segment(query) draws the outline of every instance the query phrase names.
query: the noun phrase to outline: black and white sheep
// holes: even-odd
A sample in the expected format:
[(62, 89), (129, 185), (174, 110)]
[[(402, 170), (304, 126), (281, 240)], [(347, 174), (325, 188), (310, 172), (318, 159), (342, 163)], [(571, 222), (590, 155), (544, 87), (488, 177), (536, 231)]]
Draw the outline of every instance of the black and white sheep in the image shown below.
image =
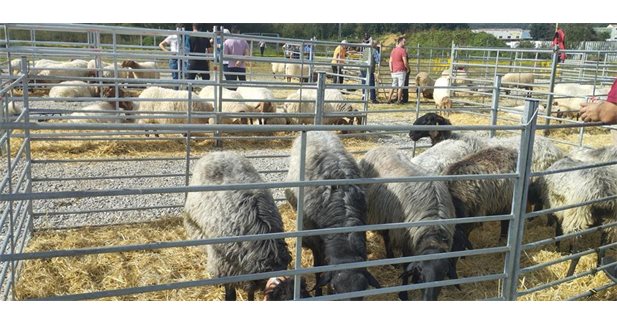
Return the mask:
[[(434, 220), (443, 220), (456, 217), (451, 196), (445, 183), (440, 181), (425, 182), (381, 183), (367, 185), (366, 193), (368, 206), (368, 224), (377, 224), (412, 222)], [(384, 239), (388, 258), (393, 258), (395, 250), (401, 252), (402, 256), (424, 255), (448, 252), (452, 250), (455, 225), (431, 225), (429, 226), (419, 226), (403, 229), (391, 229), (380, 232)], [(367, 152), (359, 164), (363, 178), (391, 178), (421, 176), (429, 175), (427, 171), (411, 162), (406, 156), (393, 147), (378, 147)], [(456, 279), (456, 258), (452, 259), (439, 259), (410, 263), (404, 267), (403, 280), (403, 285), (407, 285), (408, 277), (412, 276), (412, 283), (440, 281), (448, 277)], [(434, 287), (423, 290), (423, 300), (437, 300), (441, 287)], [(407, 300), (407, 291), (398, 293), (401, 300)]]
[[(191, 192), (187, 194), (184, 210), (184, 224), (188, 237), (192, 239), (210, 239), (214, 238), (284, 232), (282, 219), (270, 191), (266, 189), (248, 189), (241, 190)], [(250, 241), (206, 245), (207, 260), (206, 267), (212, 277), (223, 277), (285, 270), (292, 259), (284, 239), (266, 239), (268, 240)], [(190, 185), (207, 185), (263, 183), (263, 179), (247, 159), (233, 152), (213, 152), (207, 154), (196, 162), (191, 180)], [(276, 291), (270, 283), (266, 287), (266, 280), (256, 280), (248, 282), (225, 284), (225, 300), (236, 300), (236, 288), (243, 287), (248, 293), (248, 300), (254, 300), (254, 292), (260, 288), (267, 288), (270, 294)], [(292, 280), (284, 281), (291, 285)], [(293, 297), (286, 293), (288, 299)]]
[[(304, 194), (304, 210), (303, 229), (321, 229), (339, 227), (361, 226), (366, 224), (366, 199), (363, 189), (357, 185), (323, 185), (306, 187)], [(332, 132), (307, 132), (306, 145), (305, 180), (360, 179), (360, 171), (354, 159), (345, 149), (339, 138)], [(302, 246), (312, 251), (315, 266), (340, 264), (367, 261), (365, 231), (326, 235), (303, 237)], [(316, 274), (316, 295), (321, 295), (321, 287), (328, 285), (336, 293), (341, 293), (366, 290), (368, 286), (379, 287), (377, 280), (364, 268), (357, 268)], [(294, 142), (292, 147), (287, 181), (297, 181), (299, 177), (299, 167), (301, 153), (300, 136)], [(298, 188), (284, 190), (286, 197), (293, 208), (297, 208)]]
[[(562, 206), (576, 204), (617, 195), (617, 169), (610, 167), (604, 167), (583, 169), (540, 176), (530, 187), (530, 198), (537, 198), (535, 204), (540, 205), (545, 209), (556, 208)], [(617, 222), (617, 202), (612, 199), (554, 212), (556, 223), (555, 235), (558, 236), (584, 230), (596, 226)], [(559, 160), (546, 170), (556, 170), (579, 167), (590, 163), (566, 157)], [(602, 230), (600, 241), (600, 246), (606, 245), (607, 240), (617, 240), (617, 229), (610, 227)], [(575, 258), (571, 262), (566, 276), (571, 276), (574, 272), (579, 258)], [(569, 248), (572, 253), (577, 240), (569, 240)], [(598, 267), (600, 264), (603, 252), (598, 253)]]

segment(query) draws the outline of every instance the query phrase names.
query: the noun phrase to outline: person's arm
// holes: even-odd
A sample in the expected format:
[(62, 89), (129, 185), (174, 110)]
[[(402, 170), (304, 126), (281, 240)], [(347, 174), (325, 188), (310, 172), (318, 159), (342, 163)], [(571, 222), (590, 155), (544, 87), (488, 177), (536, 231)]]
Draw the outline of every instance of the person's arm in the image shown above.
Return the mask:
[(162, 50), (167, 52), (169, 50), (166, 47), (167, 43), (166, 40), (164, 40), (159, 43), (159, 48)]
[(598, 103), (582, 103), (580, 111), (581, 115), (580, 116), (581, 120), (585, 122), (595, 122), (599, 121), (608, 124), (617, 124), (617, 103), (606, 101)]
[(392, 60), (392, 56), (390, 56), (389, 61), (389, 69), (392, 73), (393, 71)]
[(406, 69), (407, 72), (411, 71), (410, 70), (408, 65), (408, 61), (406, 53), (404, 56), (403, 54), (402, 60), (403, 58), (404, 65)]

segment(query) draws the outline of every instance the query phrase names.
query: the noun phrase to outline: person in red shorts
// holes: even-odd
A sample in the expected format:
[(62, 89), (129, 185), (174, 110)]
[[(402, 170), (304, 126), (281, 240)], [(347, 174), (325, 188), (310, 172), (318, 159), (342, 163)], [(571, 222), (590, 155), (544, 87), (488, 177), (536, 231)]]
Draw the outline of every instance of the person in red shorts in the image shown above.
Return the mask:
[[(588, 122), (595, 122), (599, 121), (608, 124), (617, 124), (617, 79), (615, 79), (610, 90), (606, 101), (604, 101), (593, 103), (581, 103), (580, 116), (581, 120)], [(613, 143), (617, 145), (617, 130), (611, 130), (613, 137)]]

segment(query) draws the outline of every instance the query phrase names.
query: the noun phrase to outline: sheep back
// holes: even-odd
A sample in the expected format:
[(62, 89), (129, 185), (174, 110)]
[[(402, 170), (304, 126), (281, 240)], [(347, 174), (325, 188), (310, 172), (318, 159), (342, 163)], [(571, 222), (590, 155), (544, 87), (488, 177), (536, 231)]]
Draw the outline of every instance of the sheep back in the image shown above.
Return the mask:
[[(431, 181), (429, 182), (413, 182), (368, 184), (366, 191), (368, 209), (367, 220), (369, 224), (395, 223), (446, 219), (455, 217), (454, 207), (446, 183), (439, 181)], [(391, 178), (429, 175), (428, 171), (414, 164), (403, 154), (393, 147), (381, 147), (370, 150), (359, 163), (363, 178)], [(425, 246), (439, 247), (444, 251), (450, 251), (454, 232), (454, 225), (435, 225), (415, 227), (404, 229), (392, 229), (388, 231), (392, 248), (401, 248), (410, 255), (420, 254)]]
[[(185, 206), (184, 223), (189, 237), (193, 239), (213, 238), (283, 232), (283, 223), (270, 191), (266, 189), (249, 189), (241, 190), (190, 192), (187, 196)], [(207, 269), (212, 277), (217, 277), (282, 270), (287, 268), (291, 258), (284, 239), (270, 239), (269, 240), (251, 241), (210, 245), (206, 245), (207, 257)], [(233, 152), (212, 152), (199, 159), (194, 167), (190, 185), (209, 185), (262, 183), (263, 179), (247, 159)]]

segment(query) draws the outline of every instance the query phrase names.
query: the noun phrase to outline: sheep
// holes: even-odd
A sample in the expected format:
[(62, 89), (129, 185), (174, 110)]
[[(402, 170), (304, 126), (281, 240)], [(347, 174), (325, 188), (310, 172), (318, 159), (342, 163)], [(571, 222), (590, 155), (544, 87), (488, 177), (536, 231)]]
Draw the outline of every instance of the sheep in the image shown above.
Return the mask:
[[(241, 101), (235, 101), (237, 100), (243, 100), (244, 98), (239, 92), (226, 89), (221, 87), (222, 91), (221, 112), (228, 113), (251, 113), (255, 111), (252, 107)], [(213, 108), (216, 104), (213, 99), (219, 96), (217, 92), (215, 97), (215, 92), (218, 88), (211, 86), (206, 86), (199, 92), (199, 96), (209, 101)], [(225, 117), (219, 117), (219, 124), (253, 124), (253, 118), (247, 118), (243, 117), (239, 118)], [(234, 100), (234, 101), (226, 101), (229, 99)]]
[(277, 79), (276, 78), (276, 74), (285, 74), (285, 69), (286, 63), (283, 63), (271, 62), (273, 78)]
[(47, 77), (52, 77), (71, 80), (74, 77), (88, 77), (87, 61), (81, 60), (75, 60), (68, 62), (63, 62), (55, 63), (58, 61), (46, 60), (40, 60), (35, 62), (33, 70), (36, 74), (36, 77), (43, 77), (43, 80), (38, 80), (42, 82), (51, 82), (55, 80), (48, 80)]
[[(284, 104), (285, 110), (290, 113), (315, 113), (315, 102), (317, 95), (316, 90), (310, 89), (301, 89), (287, 97), (288, 102)], [(345, 102), (346, 100), (341, 92), (336, 89), (326, 89), (324, 95), (323, 113), (338, 112), (358, 112), (351, 105)], [(351, 116), (347, 117), (339, 116), (323, 117), (323, 124), (336, 124), (351, 125), (355, 121), (357, 125), (362, 125), (362, 117), (359, 116), (355, 117)], [(291, 118), (292, 124), (313, 124), (315, 118), (311, 117)], [(302, 100), (302, 102), (296, 102), (294, 101)]]
[[(10, 61), (11, 70), (10, 70), (12, 75), (16, 75), (20, 73), (21, 73), (21, 63), (22, 59), (21, 58), (17, 58)], [(32, 61), (28, 61), (28, 65), (32, 66), (33, 64), (33, 62)]]
[[(519, 150), (520, 144), (520, 136), (516, 136), (504, 138), (478, 139), (480, 138), (469, 134), (465, 135), (458, 132), (446, 131), (412, 131), (408, 134), (413, 141), (417, 141), (423, 137), (430, 137), (432, 145), (447, 139), (462, 140), (465, 142), (473, 142), (474, 148), (479, 148), (493, 146), (502, 146), (513, 149)], [(562, 158), (563, 154), (559, 148), (553, 144), (550, 139), (536, 135), (534, 142), (531, 171), (543, 171), (556, 161)], [(452, 125), (449, 120), (435, 113), (428, 113), (418, 118), (413, 125)], [(430, 151), (437, 153), (439, 151)]]
[[(400, 223), (433, 220), (443, 220), (455, 217), (452, 199), (444, 182), (436, 181), (425, 182), (381, 183), (368, 185), (366, 191), (368, 206), (368, 224)], [(380, 231), (385, 243), (388, 258), (394, 258), (393, 250), (400, 250), (403, 256), (409, 256), (442, 253), (451, 251), (453, 245), (454, 225), (433, 225), (399, 229), (392, 229)], [(429, 175), (427, 171), (414, 164), (394, 147), (378, 147), (367, 152), (359, 164), (363, 178), (393, 178)], [(406, 285), (410, 274), (412, 276), (412, 283), (440, 281), (447, 276), (456, 280), (456, 258), (409, 263), (404, 268), (402, 285)], [(424, 300), (437, 300), (441, 287), (434, 287), (423, 290)], [(401, 300), (407, 300), (407, 291), (398, 293)]]
[[(609, 167), (599, 167), (539, 176), (536, 181), (532, 183), (529, 190), (530, 198), (537, 199), (534, 203), (548, 209), (590, 201), (617, 195), (617, 169)], [(617, 222), (617, 202), (612, 200), (597, 202), (569, 209), (554, 212), (553, 215), (556, 221), (555, 235), (558, 236), (584, 230), (595, 226)], [(589, 163), (568, 157), (563, 157), (546, 170), (556, 170), (579, 167)], [(601, 230), (600, 246), (606, 245), (608, 239), (612, 241), (617, 240), (617, 229), (610, 227)], [(573, 275), (577, 264), (580, 258), (576, 258), (571, 261), (567, 274), (568, 277)], [(570, 252), (574, 251), (576, 240), (569, 240), (569, 247)], [(600, 266), (604, 251), (600, 251), (597, 257), (597, 265)]]
[[(121, 65), (122, 68), (131, 68), (133, 74), (136, 79), (160, 79), (160, 74), (157, 70), (156, 62), (138, 62), (131, 60), (124, 60)], [(142, 71), (144, 70), (150, 70), (148, 71)]]
[(70, 98), (87, 97), (98, 96), (99, 92), (99, 88), (90, 86), (86, 82), (75, 80), (69, 81), (63, 81), (58, 85), (51, 88), (49, 93), (49, 97), (54, 98)]
[(417, 74), (415, 78), (416, 82), (416, 86), (419, 87), (422, 94), (425, 99), (433, 99), (433, 93), (434, 91), (433, 86), (435, 85), (435, 81), (431, 78), (427, 72), (421, 72)]
[[(144, 124), (148, 123), (157, 124), (165, 124), (186, 123), (188, 122), (186, 114), (188, 107), (188, 91), (175, 90), (158, 87), (147, 87), (139, 96), (140, 99), (137, 112), (165, 113), (169, 114), (169, 112), (184, 113), (177, 117), (156, 118), (143, 114), (143, 117), (137, 120), (137, 124)], [(192, 93), (192, 112), (198, 113), (209, 112), (213, 111), (212, 104), (201, 100), (199, 95)], [(208, 124), (208, 117), (191, 117), (191, 123), (198, 124)], [(166, 101), (148, 101), (153, 99), (166, 99)]]
[[(236, 90), (243, 98), (249, 100), (254, 100), (249, 102), (244, 103), (249, 106), (253, 109), (258, 112), (267, 113), (275, 112), (275, 107), (272, 101), (275, 98), (271, 90), (266, 88), (244, 87), (238, 87)], [(263, 118), (258, 119), (260, 124), (264, 124), (267, 120)]]
[(452, 108), (451, 91), (448, 87), (449, 85), (449, 81), (450, 77), (445, 77), (441, 76), (434, 83), (434, 89), (432, 97), (436, 105), (436, 107), (439, 111), (443, 111), (444, 114), (449, 115), (449, 110)]
[[(448, 188), (452, 197), (457, 218), (506, 214), (510, 214), (513, 195), (514, 183), (513, 179), (490, 179), (488, 180), (453, 180), (447, 181)], [(513, 149), (502, 147), (490, 147), (469, 155), (447, 167), (444, 171), (444, 175), (494, 174), (515, 173), (516, 169), (518, 153)], [(468, 239), (470, 231), (478, 225), (472, 223), (458, 225)], [(508, 221), (501, 221), (501, 227), (500, 238), (504, 238), (507, 234)]]
[[(83, 112), (74, 112), (69, 115), (68, 122), (75, 123), (121, 123), (126, 122), (125, 115), (122, 111), (116, 110), (115, 103), (111, 102), (96, 102), (96, 103), (80, 108)], [(89, 117), (87, 118), (81, 118), (83, 117)]]
[[(571, 151), (568, 156), (574, 159), (589, 163), (602, 162), (612, 162), (617, 161), (617, 147), (613, 146), (607, 146), (603, 147), (590, 149), (588, 148), (576, 148)], [(617, 165), (611, 165), (616, 168), (617, 168)]]
[[(507, 73), (503, 76), (501, 80), (501, 84), (506, 87), (515, 88), (522, 88), (532, 92), (534, 86), (528, 85), (534, 83), (534, 78), (535, 78), (533, 73), (523, 73), (517, 72), (519, 73)], [(510, 94), (510, 90), (505, 90), (505, 94), (508, 95)]]
[[(97, 102), (81, 108), (82, 112), (75, 112), (70, 114), (68, 122), (79, 123), (120, 123), (131, 122), (124, 117), (127, 115), (124, 111), (129, 111), (133, 110), (133, 103), (130, 101), (122, 101), (118, 100), (116, 105), (116, 101)], [(119, 89), (119, 93), (116, 97), (116, 90), (114, 86), (108, 87), (104, 90), (103, 95), (107, 98), (122, 98), (127, 96), (122, 89)], [(82, 117), (91, 117), (83, 120)]]
[[(304, 208), (303, 229), (317, 229), (366, 225), (366, 201), (363, 189), (357, 185), (322, 185), (306, 187), (304, 194)], [(353, 179), (360, 178), (360, 171), (354, 159), (345, 149), (340, 140), (334, 133), (312, 131), (306, 133), (305, 180)], [(304, 237), (301, 244), (312, 251), (315, 266), (339, 264), (366, 261), (367, 257), (365, 232), (356, 232)], [(321, 295), (321, 287), (329, 284), (335, 293), (340, 293), (365, 290), (370, 285), (379, 289), (379, 283), (364, 267), (316, 274), (316, 295)], [(286, 181), (295, 181), (299, 180), (300, 146), (300, 136), (292, 144), (289, 168)], [(296, 209), (298, 189), (285, 189), (285, 195), (292, 208)]]
[[(278, 117), (272, 116), (274, 117), (266, 117), (265, 120), (265, 124), (274, 125), (287, 125), (291, 124), (290, 118), (286, 117)], [(276, 113), (279, 114), (287, 114), (287, 111), (283, 108), (277, 108)]]
[[(283, 222), (269, 189), (247, 189), (245, 190), (211, 191), (189, 192), (186, 197), (183, 216), (185, 230), (190, 239), (206, 239), (233, 236), (253, 235), (284, 232)], [(206, 268), (209, 274), (214, 278), (286, 270), (292, 260), (284, 238), (255, 241), (235, 242), (209, 245), (205, 247), (207, 258)], [(231, 151), (208, 153), (196, 162), (190, 182), (191, 186), (231, 184), (263, 183), (264, 181), (257, 171), (247, 159)], [(268, 284), (265, 279), (247, 282), (225, 284), (225, 301), (236, 300), (236, 288), (243, 288), (248, 294), (248, 300), (252, 301), (256, 290), (261, 287), (271, 292), (275, 290), (271, 285), (277, 278), (272, 279)], [(286, 283), (293, 283), (291, 279)], [(294, 297), (287, 295), (288, 299)]]
[[(101, 77), (105, 78), (114, 78), (114, 71), (116, 68), (114, 64), (112, 63), (101, 62), (102, 66), (100, 70), (102, 71)], [(118, 65), (118, 78), (128, 79), (131, 78), (137, 78), (134, 72), (129, 68), (122, 68), (121, 65)], [(93, 77), (97, 76), (97, 69), (95, 60), (90, 60), (87, 67), (88, 69), (88, 76)]]
[(302, 81), (307, 82), (310, 71), (309, 66), (308, 64), (287, 63), (285, 66), (285, 74), (288, 82), (291, 82), (292, 77), (293, 78), (297, 78)]
[(555, 97), (568, 96), (568, 98), (563, 97), (554, 99), (553, 106), (557, 107), (556, 117), (563, 118), (567, 117), (577, 119), (579, 114), (580, 104), (585, 102), (587, 96), (606, 96), (611, 88), (609, 87), (599, 86), (595, 87), (592, 85), (585, 85), (570, 83), (564, 83), (560, 84), (555, 84), (553, 93), (555, 94)]

